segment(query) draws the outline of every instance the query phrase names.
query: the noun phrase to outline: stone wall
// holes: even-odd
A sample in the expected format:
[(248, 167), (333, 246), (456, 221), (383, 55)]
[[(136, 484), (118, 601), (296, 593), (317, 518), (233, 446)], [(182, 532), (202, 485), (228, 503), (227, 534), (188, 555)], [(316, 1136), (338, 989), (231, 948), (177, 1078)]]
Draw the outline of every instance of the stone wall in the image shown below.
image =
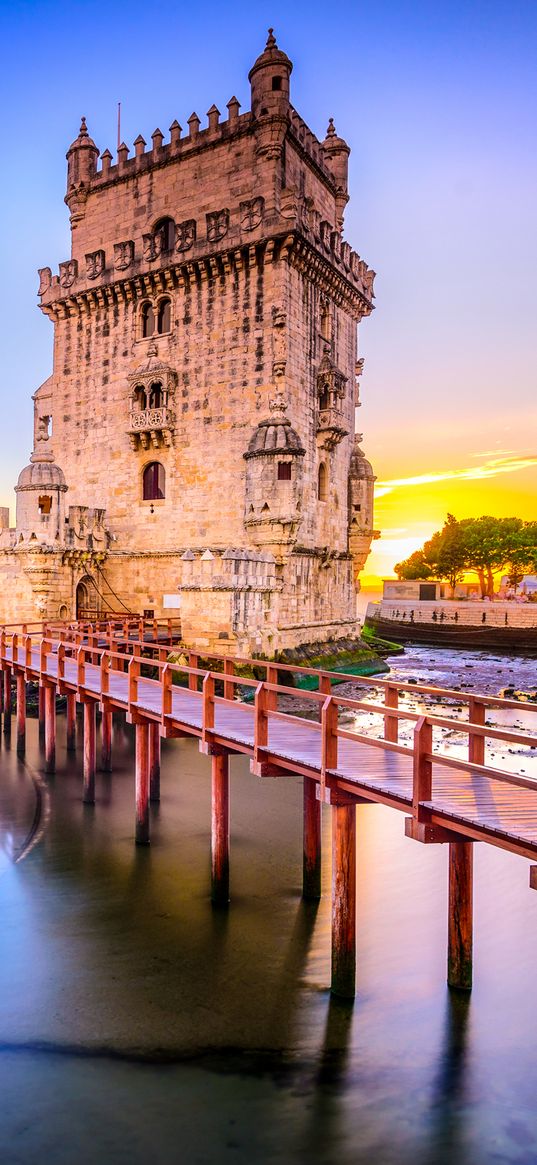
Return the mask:
[(462, 625), (482, 625), (496, 627), (537, 627), (537, 604), (530, 603), (476, 601), (460, 602), (448, 600), (432, 602), (392, 602), (368, 603), (366, 618), (380, 618), (389, 620), (422, 623), (456, 623)]

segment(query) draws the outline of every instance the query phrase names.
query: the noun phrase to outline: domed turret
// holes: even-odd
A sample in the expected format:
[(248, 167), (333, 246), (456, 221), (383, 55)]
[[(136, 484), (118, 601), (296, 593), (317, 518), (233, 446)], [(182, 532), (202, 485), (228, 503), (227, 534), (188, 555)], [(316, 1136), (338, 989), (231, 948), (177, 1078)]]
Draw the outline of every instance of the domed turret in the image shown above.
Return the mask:
[(15, 492), (26, 489), (33, 490), (39, 490), (50, 487), (66, 490), (67, 486), (63, 472), (59, 466), (53, 462), (45, 461), (32, 461), (20, 472)]
[(338, 136), (334, 124), (333, 118), (330, 118), (326, 136), (322, 144), (326, 164), (335, 179), (337, 188), (336, 203), (338, 222), (338, 229), (342, 230), (345, 207), (349, 199), (348, 190), (348, 160), (350, 153), (350, 148), (344, 139)]
[(32, 454), (30, 462), (20, 473), (15, 490), (17, 496), (16, 509), (16, 528), (18, 541), (52, 545), (64, 542), (64, 518), (65, 514), (64, 495), (68, 489), (63, 472), (59, 466), (46, 454)]
[(370, 462), (366, 458), (359, 444), (362, 435), (357, 433), (350, 462), (349, 479), (349, 549), (353, 559), (353, 570), (356, 589), (360, 590), (359, 575), (367, 559), (373, 539), (380, 535), (373, 529), (374, 483), (376, 479)]
[(302, 488), (302, 467), (305, 450), (299, 437), (286, 414), (287, 403), (279, 393), (270, 403), (271, 417), (260, 422), (253, 433), (244, 457), (247, 463), (245, 507), (245, 524), (258, 545), (269, 547), (277, 555), (282, 554), (295, 539), (301, 518)]
[(285, 53), (278, 48), (272, 29), (270, 29), (265, 49), (255, 62), (248, 75), (251, 85), (251, 109), (255, 118), (269, 114), (278, 113), (288, 105), (290, 96), (290, 76), (293, 67), (292, 63)]
[(351, 456), (350, 471), (352, 478), (358, 481), (369, 481), (374, 482), (376, 478), (370, 462), (366, 458), (360, 446), (356, 443)]
[(245, 459), (266, 455), (290, 454), (296, 456), (304, 456), (305, 452), (300, 439), (287, 417), (278, 418), (272, 417), (259, 423), (250, 441), (248, 450), (244, 455)]
[(68, 164), (67, 189), (65, 200), (73, 216), (80, 210), (80, 204), (84, 202), (88, 188), (96, 172), (99, 151), (94, 141), (89, 135), (86, 124), (86, 119), (82, 117), (78, 136), (71, 145), (66, 155)]

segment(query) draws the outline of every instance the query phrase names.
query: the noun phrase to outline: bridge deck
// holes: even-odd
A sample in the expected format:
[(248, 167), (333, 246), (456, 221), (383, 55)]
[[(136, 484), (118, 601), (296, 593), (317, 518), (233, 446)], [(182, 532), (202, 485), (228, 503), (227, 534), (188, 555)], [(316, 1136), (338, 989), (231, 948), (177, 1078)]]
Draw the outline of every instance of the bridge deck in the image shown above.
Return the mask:
[[(484, 772), (465, 770), (432, 755), (432, 797), (419, 803), (429, 816), (431, 824), (443, 826), (473, 840), (482, 840), (531, 858), (537, 856), (537, 786), (522, 787), (508, 783), (489, 768)], [(380, 802), (407, 811), (412, 810), (414, 757), (411, 749), (392, 750), (382, 742), (354, 740), (338, 736), (337, 765), (324, 771), (326, 780), (347, 794)], [(171, 710), (163, 716), (163, 686), (161, 680), (138, 678), (134, 703), (127, 673), (115, 669), (108, 672), (108, 699), (115, 706), (159, 722), (165, 735), (181, 731), (201, 738), (203, 731), (203, 697), (201, 692), (171, 685)], [(322, 765), (322, 724), (299, 715), (290, 717), (268, 710), (268, 736), (263, 754), (276, 771), (300, 773), (320, 781)], [(256, 713), (252, 704), (216, 697), (214, 701), (214, 723), (211, 728), (211, 739), (216, 745), (253, 756), (255, 747)], [(83, 693), (101, 700), (101, 667), (87, 661), (84, 665)], [(76, 659), (65, 655), (61, 684), (81, 696), (80, 675)], [(55, 650), (46, 655), (46, 671), (41, 677), (58, 682), (58, 657)], [(40, 651), (33, 645), (25, 659), (25, 672), (40, 673)], [(10, 646), (5, 646), (4, 662), (12, 662)], [(22, 652), (16, 656), (15, 667), (22, 664)]]

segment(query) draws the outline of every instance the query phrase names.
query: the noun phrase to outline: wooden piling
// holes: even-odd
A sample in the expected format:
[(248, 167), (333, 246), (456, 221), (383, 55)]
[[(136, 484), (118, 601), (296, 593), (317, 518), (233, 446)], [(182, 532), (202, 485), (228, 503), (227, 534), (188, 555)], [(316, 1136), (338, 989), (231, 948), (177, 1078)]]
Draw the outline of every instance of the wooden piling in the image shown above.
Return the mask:
[(56, 692), (54, 686), (47, 684), (45, 687), (45, 773), (50, 774), (55, 773), (56, 737)]
[(101, 722), (101, 762), (100, 767), (103, 772), (112, 772), (112, 745), (113, 723), (113, 715), (111, 711), (103, 708)]
[(148, 722), (140, 722), (135, 725), (135, 787), (136, 805), (135, 840), (137, 845), (148, 845), (150, 840), (149, 821), (149, 726)]
[(160, 725), (154, 721), (149, 726), (149, 794), (151, 802), (160, 802), (160, 780), (161, 748)]
[(11, 690), (11, 669), (5, 666), (3, 670), (4, 688), (4, 724), (3, 728), (4, 734), (9, 735), (11, 731), (12, 695)]
[(17, 754), (22, 756), (25, 752), (26, 736), (26, 684), (24, 674), (18, 672), (16, 677), (17, 703), (16, 715), (17, 717)]
[(334, 803), (331, 808), (332, 818), (332, 960), (331, 993), (344, 998), (353, 998), (355, 994), (356, 950), (356, 812), (354, 803), (345, 802), (341, 804)]
[(39, 683), (38, 694), (38, 705), (39, 727), (39, 739), (42, 744), (45, 739), (45, 686)]
[(303, 898), (315, 900), (321, 898), (321, 801), (316, 797), (317, 786), (316, 781), (304, 776), (303, 781)]
[(76, 752), (76, 694), (73, 692), (67, 692), (67, 718), (66, 741), (66, 749), (70, 752)]
[(473, 918), (473, 843), (464, 841), (449, 843), (449, 898), (448, 921), (448, 986), (462, 990), (470, 990), (472, 986)]
[(229, 754), (223, 753), (211, 756), (212, 766), (212, 811), (211, 834), (211, 899), (216, 904), (226, 904), (229, 900)]
[(83, 753), (83, 800), (85, 804), (94, 804), (95, 800), (96, 741), (96, 702), (91, 700), (85, 700), (83, 706), (83, 724), (84, 730)]

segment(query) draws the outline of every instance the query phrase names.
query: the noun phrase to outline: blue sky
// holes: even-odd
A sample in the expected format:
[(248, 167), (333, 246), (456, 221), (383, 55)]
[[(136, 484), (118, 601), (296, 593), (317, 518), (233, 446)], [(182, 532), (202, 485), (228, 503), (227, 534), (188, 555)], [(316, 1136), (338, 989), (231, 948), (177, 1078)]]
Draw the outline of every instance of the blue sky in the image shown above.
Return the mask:
[[(115, 149), (117, 102), (122, 101), (122, 136), (130, 146), (140, 131), (147, 140), (158, 125), (165, 134), (175, 116), (183, 126), (194, 108), (202, 119), (214, 101), (222, 111), (233, 93), (249, 108), (248, 69), (265, 44), (267, 25), (274, 25), (279, 45), (293, 58), (292, 101), (317, 135), (323, 137), (329, 115), (352, 148), (346, 237), (377, 272), (377, 311), (361, 328), (361, 350), (366, 359), (359, 424), (367, 451), (383, 481), (447, 469), (462, 470), (479, 454), (503, 451), (524, 458), (535, 444), (537, 344), (536, 109), (537, 3), (394, 3), (284, 3), (177, 5), (130, 3), (2, 2), (0, 6), (0, 110), (4, 164), (1, 187), (1, 312), (4, 455), (0, 467), (0, 500), (6, 505), (13, 482), (31, 452), (31, 394), (51, 370), (52, 326), (36, 307), (37, 266), (56, 265), (69, 254), (68, 212), (64, 205), (66, 152), (84, 113), (98, 147)], [(533, 486), (524, 466), (502, 476), (502, 491), (524, 487), (526, 502)]]

